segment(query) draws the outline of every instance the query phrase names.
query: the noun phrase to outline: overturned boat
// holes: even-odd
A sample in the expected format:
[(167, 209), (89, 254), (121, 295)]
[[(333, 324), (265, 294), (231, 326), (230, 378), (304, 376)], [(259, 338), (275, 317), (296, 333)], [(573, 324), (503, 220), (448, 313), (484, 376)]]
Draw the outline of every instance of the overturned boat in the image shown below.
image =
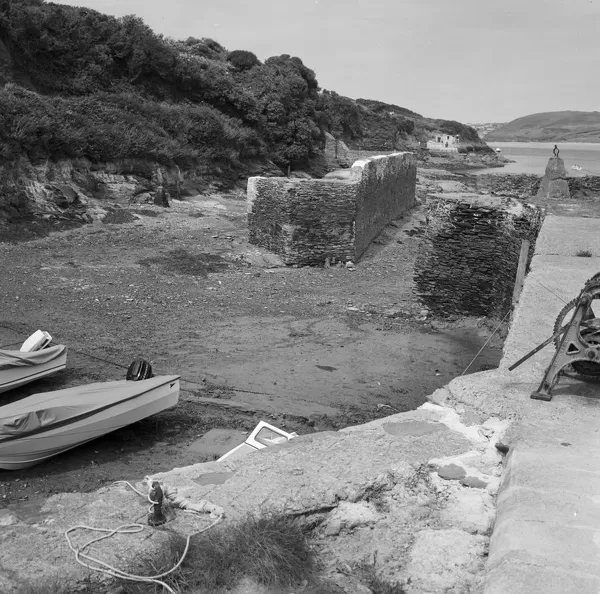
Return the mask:
[(67, 349), (64, 345), (49, 346), (52, 338), (47, 332), (39, 330), (27, 339), (18, 351), (6, 350), (0, 350), (0, 393), (8, 391), (33, 381), (60, 371), (66, 367)]
[(0, 407), (0, 469), (13, 470), (28, 468), (49, 458), (176, 405), (179, 398), (179, 375), (164, 375), (136, 381), (124, 380), (97, 383), (45, 393), (35, 394), (16, 402)]

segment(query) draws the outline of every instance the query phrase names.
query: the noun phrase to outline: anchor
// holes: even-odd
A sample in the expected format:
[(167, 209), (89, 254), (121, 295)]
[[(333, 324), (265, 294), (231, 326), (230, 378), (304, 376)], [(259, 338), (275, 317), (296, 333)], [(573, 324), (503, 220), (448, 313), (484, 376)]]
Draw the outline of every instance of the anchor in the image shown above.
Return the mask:
[[(596, 317), (592, 307), (594, 300), (600, 299), (600, 272), (586, 282), (579, 296), (565, 305), (559, 314), (555, 322), (553, 336), (538, 346), (508, 368), (510, 372), (553, 341), (557, 349), (545, 373), (539, 388), (530, 395), (532, 399), (548, 401), (552, 400), (552, 390), (562, 375), (571, 372), (569, 376), (577, 379), (599, 381), (600, 377), (600, 318)], [(564, 322), (570, 314), (569, 322)]]

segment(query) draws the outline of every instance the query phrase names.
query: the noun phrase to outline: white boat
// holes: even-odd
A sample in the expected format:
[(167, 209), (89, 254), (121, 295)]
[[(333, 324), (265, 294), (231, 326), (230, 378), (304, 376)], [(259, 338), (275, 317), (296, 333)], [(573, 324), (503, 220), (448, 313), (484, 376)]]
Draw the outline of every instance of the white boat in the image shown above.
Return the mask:
[(502, 152), (501, 151), (501, 149), (499, 148), (497, 148), (494, 150), (498, 153)]
[(49, 458), (176, 405), (179, 398), (179, 375), (166, 375), (135, 381), (125, 380), (97, 383), (61, 390), (32, 395), (19, 401), (0, 407), (0, 469), (13, 470), (28, 468)]
[(65, 369), (67, 357), (67, 348), (63, 345), (56, 345), (29, 352), (21, 350), (17, 351), (0, 350), (0, 393), (8, 391), (33, 381)]

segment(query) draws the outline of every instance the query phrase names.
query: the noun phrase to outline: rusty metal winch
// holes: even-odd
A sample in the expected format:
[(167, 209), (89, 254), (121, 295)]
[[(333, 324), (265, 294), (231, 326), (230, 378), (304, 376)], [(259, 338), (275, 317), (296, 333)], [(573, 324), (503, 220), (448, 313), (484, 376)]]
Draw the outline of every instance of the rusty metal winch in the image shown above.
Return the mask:
[[(552, 390), (558, 381), (561, 375), (568, 374), (579, 379), (600, 381), (600, 319), (594, 314), (594, 301), (600, 299), (600, 272), (586, 282), (579, 296), (565, 305), (559, 314), (555, 322), (553, 336), (523, 357), (508, 369), (512, 370), (550, 343), (554, 341), (556, 351), (537, 391), (531, 394), (531, 398), (548, 401), (552, 400)], [(600, 313), (600, 301), (596, 305)]]

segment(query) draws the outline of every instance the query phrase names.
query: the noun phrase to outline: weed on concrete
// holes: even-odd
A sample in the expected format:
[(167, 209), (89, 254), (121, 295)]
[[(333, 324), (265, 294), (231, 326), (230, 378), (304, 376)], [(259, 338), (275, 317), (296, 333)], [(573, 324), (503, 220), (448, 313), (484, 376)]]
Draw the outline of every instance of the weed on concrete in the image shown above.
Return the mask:
[[(231, 524), (225, 523), (218, 525), (210, 530), (192, 537), (187, 555), (181, 567), (163, 579), (177, 594), (225, 594), (246, 580), (268, 587), (291, 587), (308, 578), (313, 564), (313, 557), (305, 532), (296, 521), (287, 517), (275, 515), (266, 515), (261, 517), (249, 516), (242, 521)], [(157, 575), (176, 565), (185, 548), (185, 538), (174, 536), (166, 542), (160, 553), (140, 559), (138, 565), (131, 570), (138, 575)], [(141, 583), (122, 581), (120, 585), (122, 594), (136, 594), (163, 593), (162, 587)]]

